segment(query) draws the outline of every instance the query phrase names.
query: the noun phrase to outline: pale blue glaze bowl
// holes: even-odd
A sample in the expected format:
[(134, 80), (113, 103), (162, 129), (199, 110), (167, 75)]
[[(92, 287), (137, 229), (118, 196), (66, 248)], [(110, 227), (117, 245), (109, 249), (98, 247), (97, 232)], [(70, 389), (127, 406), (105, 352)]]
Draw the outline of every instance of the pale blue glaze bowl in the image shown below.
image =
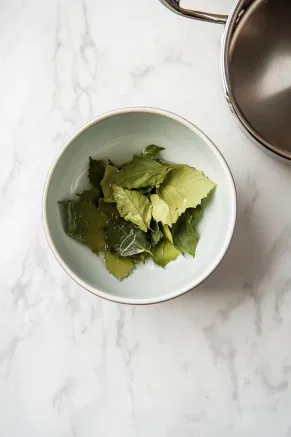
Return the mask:
[[(208, 277), (221, 261), (231, 241), (236, 221), (236, 194), (232, 175), (222, 155), (210, 140), (196, 127), (181, 117), (165, 111), (149, 108), (126, 108), (102, 115), (89, 122), (70, 138), (55, 160), (49, 172), (44, 191), (43, 210), (44, 225), (49, 244), (56, 258), (67, 273), (80, 285), (96, 295), (119, 303), (138, 304), (149, 304), (165, 301), (176, 297), (195, 287)], [(166, 148), (160, 157), (175, 163), (188, 164), (202, 171), (217, 184), (217, 188), (198, 228), (200, 239), (195, 260), (191, 257), (181, 257), (163, 269), (155, 265), (151, 261), (137, 267), (129, 277), (121, 282), (108, 273), (101, 258), (93, 254), (90, 250), (68, 237), (63, 230), (58, 205), (58, 201), (72, 196), (88, 184), (87, 176), (88, 160), (90, 156), (97, 159), (111, 158), (117, 164), (131, 160), (134, 153), (141, 152), (148, 144), (156, 144)]]

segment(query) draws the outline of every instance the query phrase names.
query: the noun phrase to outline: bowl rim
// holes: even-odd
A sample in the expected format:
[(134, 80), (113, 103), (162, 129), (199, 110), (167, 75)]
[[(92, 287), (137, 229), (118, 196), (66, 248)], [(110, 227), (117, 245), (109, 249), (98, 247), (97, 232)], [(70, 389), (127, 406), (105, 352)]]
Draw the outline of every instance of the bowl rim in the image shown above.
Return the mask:
[[(70, 277), (80, 286), (94, 295), (115, 303), (134, 305), (147, 305), (159, 303), (174, 299), (186, 293), (195, 288), (208, 278), (216, 269), (224, 257), (229, 247), (235, 229), (237, 214), (237, 197), (234, 179), (228, 164), (216, 145), (211, 141), (209, 137), (192, 123), (181, 116), (167, 110), (150, 107), (136, 106), (138, 107), (126, 107), (109, 111), (101, 114), (95, 117), (84, 124), (73, 134), (69, 137), (54, 159), (48, 173), (44, 186), (42, 204), (42, 215), (45, 234), (50, 248), (59, 264)], [(222, 247), (208, 268), (193, 281), (171, 293), (158, 297), (137, 299), (111, 295), (89, 284), (78, 276), (66, 263), (59, 253), (53, 240), (48, 222), (47, 205), (47, 201), (48, 193), (53, 174), (62, 156), (78, 136), (94, 125), (104, 120), (117, 115), (127, 114), (130, 113), (149, 113), (166, 117), (183, 125), (189, 129), (205, 141), (221, 164), (227, 177), (229, 186), (231, 190), (231, 198), (232, 208), (231, 219), (227, 237)]]

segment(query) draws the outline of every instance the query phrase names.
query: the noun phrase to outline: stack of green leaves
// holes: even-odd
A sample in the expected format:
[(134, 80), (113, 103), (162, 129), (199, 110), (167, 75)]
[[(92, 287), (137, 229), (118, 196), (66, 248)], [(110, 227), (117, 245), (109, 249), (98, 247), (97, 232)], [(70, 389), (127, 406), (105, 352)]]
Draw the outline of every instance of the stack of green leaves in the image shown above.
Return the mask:
[(128, 276), (137, 264), (145, 262), (150, 256), (155, 263), (163, 268), (181, 255), (189, 254), (194, 257), (199, 238), (196, 226), (203, 210), (201, 203), (214, 188), (215, 184), (200, 171), (186, 165), (174, 164), (158, 159), (159, 153), (165, 149), (151, 144), (142, 154), (134, 155), (133, 160), (119, 168), (110, 161), (106, 162), (90, 158), (88, 175), (91, 187), (79, 194), (77, 200), (67, 200), (59, 202), (62, 209), (65, 231), (70, 237), (87, 246), (96, 254), (104, 253), (105, 264), (110, 273), (120, 280)]

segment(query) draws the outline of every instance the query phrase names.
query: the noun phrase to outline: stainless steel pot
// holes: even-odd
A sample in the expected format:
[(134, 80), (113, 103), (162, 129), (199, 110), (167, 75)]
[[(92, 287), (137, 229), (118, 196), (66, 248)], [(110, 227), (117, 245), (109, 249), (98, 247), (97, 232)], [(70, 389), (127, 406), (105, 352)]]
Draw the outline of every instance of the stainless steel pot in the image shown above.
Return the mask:
[(229, 15), (214, 14), (185, 9), (180, 6), (180, 0), (159, 0), (173, 11), (183, 16), (208, 22), (226, 24), (222, 42), (221, 68), (225, 95), (231, 109), (243, 127), (256, 142), (265, 149), (291, 163), (291, 0), (237, 0)]

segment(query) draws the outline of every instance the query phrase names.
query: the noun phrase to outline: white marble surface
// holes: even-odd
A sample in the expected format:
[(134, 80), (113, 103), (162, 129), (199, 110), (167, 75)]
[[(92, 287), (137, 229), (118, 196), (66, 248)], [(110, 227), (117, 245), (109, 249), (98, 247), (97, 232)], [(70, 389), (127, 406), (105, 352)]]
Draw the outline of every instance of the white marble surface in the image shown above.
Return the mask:
[[(169, 12), (156, 0), (0, 0), (0, 121), (1, 143), (0, 208), (0, 436), (6, 437), (291, 437), (291, 211), (290, 200), (291, 170), (254, 148), (237, 126), (224, 100), (220, 78), (219, 61), (222, 27), (183, 19)], [(128, 105), (149, 105), (171, 110), (189, 119), (208, 134), (224, 154), (233, 172), (238, 190), (239, 214), (235, 237), (225, 260), (212, 277), (196, 290), (170, 303), (146, 307), (126, 307), (103, 301), (82, 290), (66, 276), (51, 254), (44, 236), (41, 218), (41, 199), (44, 180), (51, 161), (69, 135), (90, 118), (104, 111)], [(229, 8), (233, 0), (219, 2), (221, 11)], [(214, 3), (201, 0), (198, 5), (207, 7)]]

